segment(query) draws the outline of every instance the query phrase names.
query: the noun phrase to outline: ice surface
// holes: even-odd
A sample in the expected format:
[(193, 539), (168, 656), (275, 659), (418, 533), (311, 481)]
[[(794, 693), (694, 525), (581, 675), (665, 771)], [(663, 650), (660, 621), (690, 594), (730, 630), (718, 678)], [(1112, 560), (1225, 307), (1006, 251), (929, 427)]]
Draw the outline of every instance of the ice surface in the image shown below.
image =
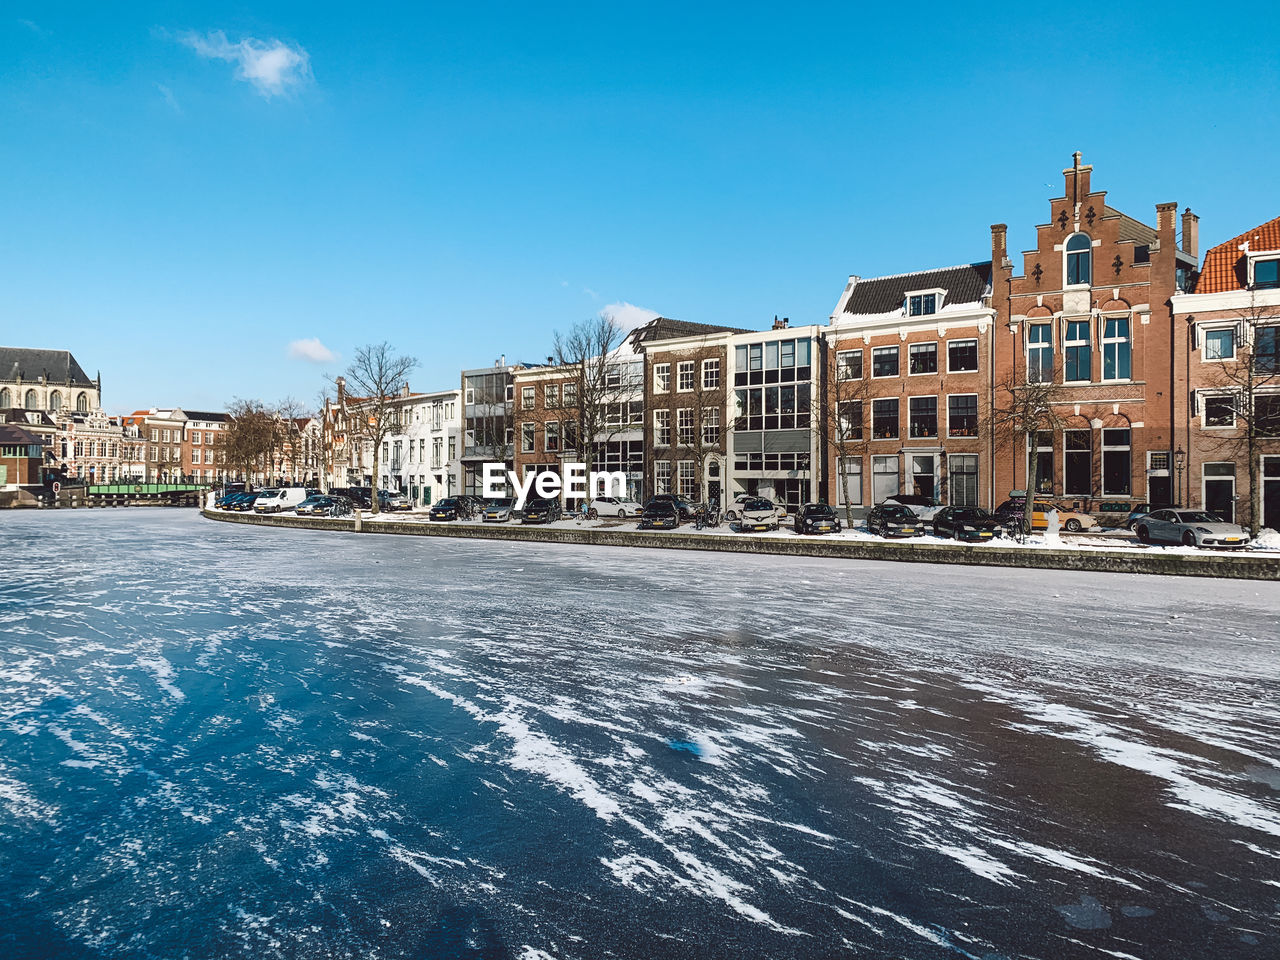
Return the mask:
[(1020, 957), (1270, 957), (1276, 954), (1280, 872), (1280, 587), (1273, 584), (352, 535), (235, 527), (164, 509), (5, 515), (12, 559), (0, 578), (0, 811), (0, 954), (16, 956), (474, 957)]

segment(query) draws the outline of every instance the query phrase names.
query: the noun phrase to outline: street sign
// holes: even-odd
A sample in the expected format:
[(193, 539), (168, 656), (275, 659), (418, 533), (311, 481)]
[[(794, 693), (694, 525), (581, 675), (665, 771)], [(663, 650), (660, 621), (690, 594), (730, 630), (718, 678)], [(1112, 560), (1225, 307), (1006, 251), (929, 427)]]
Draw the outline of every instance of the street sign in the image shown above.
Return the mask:
[(52, 484), (52, 491), (56, 494), (60, 492), (61, 486), (60, 481), (54, 481)]

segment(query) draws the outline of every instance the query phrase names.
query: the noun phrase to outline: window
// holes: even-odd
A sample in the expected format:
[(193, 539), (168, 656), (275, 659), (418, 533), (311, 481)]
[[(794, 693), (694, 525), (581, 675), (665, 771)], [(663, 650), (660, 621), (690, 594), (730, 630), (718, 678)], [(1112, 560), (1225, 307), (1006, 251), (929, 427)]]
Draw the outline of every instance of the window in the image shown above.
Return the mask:
[(712, 407), (703, 411), (702, 436), (702, 441), (704, 445), (714, 446), (720, 443), (720, 408)]
[(720, 385), (720, 360), (717, 358), (702, 360), (701, 371), (702, 369), (702, 389), (711, 390), (717, 389)]
[(1130, 379), (1131, 367), (1130, 322), (1129, 317), (1105, 317), (1102, 344), (1103, 368), (1103, 381)]
[(978, 370), (978, 348), (976, 339), (965, 339), (948, 341), (948, 372), (973, 372)]
[(1255, 396), (1254, 405), (1254, 424), (1257, 435), (1266, 438), (1275, 438), (1280, 437), (1280, 394), (1268, 393)]
[(193, 449), (192, 454), (192, 464), (201, 464), (201, 450), (197, 449)]
[(678, 392), (690, 392), (694, 390), (695, 386), (695, 363), (692, 361), (682, 361), (677, 364), (677, 388)]
[(840, 487), (837, 493), (840, 503), (847, 503), (854, 506), (861, 506), (863, 502), (863, 485), (862, 480), (863, 462), (861, 457), (848, 457), (839, 459), (839, 467), (841, 474)]
[(838, 441), (850, 441), (861, 440), (863, 436), (863, 403), (859, 400), (839, 402), (837, 410), (837, 428), (839, 432)]
[(535, 388), (532, 386), (524, 386), (521, 390), (521, 395), (522, 409), (526, 410), (530, 410), (534, 409), (535, 403)]
[(1262, 288), (1271, 288), (1280, 286), (1280, 259), (1254, 260), (1254, 286)]
[(873, 502), (878, 504), (888, 497), (894, 496), (900, 493), (899, 474), (899, 462), (897, 456), (874, 456), (872, 460), (872, 486)]
[(1255, 331), (1254, 336), (1255, 341), (1253, 349), (1253, 371), (1255, 375), (1271, 375), (1280, 373), (1280, 326), (1259, 326)]
[[(521, 450), (525, 453), (532, 453), (535, 449), (535, 425), (531, 422), (526, 422), (521, 424)], [(438, 466), (439, 442), (438, 437), (433, 446), (433, 456), (436, 461), (434, 466)]]
[(913, 438), (934, 437), (938, 436), (937, 423), (937, 397), (910, 397), (909, 402), (909, 436)]
[(914, 316), (933, 315), (936, 311), (936, 294), (922, 294), (909, 296), (909, 315)]
[(1065, 464), (1064, 493), (1069, 496), (1092, 496), (1092, 430), (1064, 430), (1064, 458)]
[(670, 363), (663, 363), (654, 365), (654, 382), (653, 386), (654, 392), (661, 393), (667, 392), (670, 388)]
[(194, 431), (191, 436), (191, 442), (196, 445), (199, 445), (201, 441), (201, 435), (199, 431)]
[(49, 409), (56, 412), (60, 410), (62, 406), (62, 401), (61, 394), (55, 390), (50, 396), (49, 401)]
[(1203, 414), (1203, 426), (1207, 428), (1213, 427), (1224, 428), (1234, 427), (1236, 418), (1235, 399), (1232, 395), (1219, 395), (1204, 397)]
[(1051, 331), (1051, 324), (1046, 323), (1028, 324), (1028, 365), (1027, 378), (1028, 382), (1048, 382), (1052, 381), (1053, 349)]
[(545, 424), (544, 446), (547, 453), (560, 451), (560, 423), (556, 421), (550, 421)]
[(978, 506), (978, 456), (974, 454), (957, 454), (949, 456), (949, 501), (952, 506)]
[(896, 345), (888, 347), (877, 347), (873, 349), (873, 378), (888, 377), (896, 377), (899, 373), (899, 349)]
[(899, 437), (899, 402), (897, 398), (873, 399), (872, 410), (872, 430), (874, 439), (890, 439)]
[(163, 442), (167, 443), (171, 442), (171, 431), (167, 429), (163, 431)]
[(1091, 358), (1090, 321), (1086, 319), (1067, 321), (1065, 340), (1065, 381), (1070, 382), (1088, 382), (1091, 378)]
[(671, 461), (660, 460), (655, 462), (655, 495), (670, 493), (671, 479)]
[(695, 471), (695, 463), (691, 460), (682, 460), (678, 464), (679, 495), (690, 500), (695, 499), (697, 495)]
[(655, 445), (668, 446), (671, 442), (671, 415), (669, 410), (654, 410), (654, 421)]
[(1092, 242), (1089, 236), (1085, 234), (1076, 234), (1069, 238), (1066, 244), (1067, 276), (1066, 285), (1088, 285), (1091, 281), (1091, 260)]
[[(1027, 442), (1029, 462), (1034, 468), (1035, 478), (1034, 489), (1037, 494), (1052, 494), (1054, 482), (1054, 453), (1053, 448), (1054, 438), (1052, 433), (1047, 431), (1037, 431), (1033, 436), (1028, 433)], [(1034, 460), (1029, 459), (1034, 439), (1035, 449)]]
[(948, 435), (952, 437), (977, 437), (977, 394), (964, 394), (948, 396)]
[(836, 356), (836, 375), (838, 380), (848, 380), (861, 379), (863, 375), (863, 351), (859, 349), (838, 352)]
[(679, 408), (677, 412), (677, 435), (679, 443), (688, 445), (694, 443), (694, 412), (692, 408)]
[(159, 431), (154, 428), (150, 430), (150, 439), (153, 444), (159, 441)]
[(1234, 359), (1236, 351), (1235, 338), (1235, 327), (1222, 329), (1206, 330), (1203, 335), (1202, 359), (1206, 361)]
[(213, 444), (214, 440), (213, 433), (211, 432), (205, 432), (204, 436), (206, 444)]
[(546, 384), (544, 387), (544, 406), (548, 409), (557, 409), (560, 405), (560, 388), (559, 384)]
[(932, 374), (938, 371), (937, 342), (931, 343), (921, 343), (909, 345), (909, 374)]
[(1102, 492), (1104, 496), (1129, 496), (1131, 491), (1131, 451), (1130, 447), (1131, 433), (1129, 429), (1103, 429), (1102, 434)]
[(570, 381), (563, 384), (563, 406), (571, 408), (577, 406), (578, 392), (578, 383)]
[(76, 406), (77, 412), (84, 413), (88, 413), (89, 406), (87, 394), (82, 392), (77, 397)]

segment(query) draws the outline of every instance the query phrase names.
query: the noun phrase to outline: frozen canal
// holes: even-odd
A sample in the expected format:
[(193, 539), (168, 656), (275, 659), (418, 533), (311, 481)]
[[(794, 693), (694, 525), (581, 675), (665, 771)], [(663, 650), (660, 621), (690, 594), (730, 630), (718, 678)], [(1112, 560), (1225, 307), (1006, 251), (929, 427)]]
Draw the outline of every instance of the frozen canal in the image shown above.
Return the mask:
[(306, 533), (215, 524), (186, 511), (132, 509), (0, 515), (0, 957), (8, 958), (742, 958), (1268, 958), (1280, 953), (1280, 585)]

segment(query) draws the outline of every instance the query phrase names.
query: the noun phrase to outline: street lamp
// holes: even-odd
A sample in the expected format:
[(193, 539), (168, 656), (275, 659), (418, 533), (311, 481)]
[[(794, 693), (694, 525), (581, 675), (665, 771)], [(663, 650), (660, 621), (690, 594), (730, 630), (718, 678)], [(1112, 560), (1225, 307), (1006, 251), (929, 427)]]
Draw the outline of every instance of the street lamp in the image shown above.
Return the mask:
[(1182, 506), (1183, 493), (1182, 484), (1182, 475), (1186, 459), (1186, 453), (1180, 446), (1174, 453), (1174, 462), (1177, 481), (1177, 495), (1178, 505)]

